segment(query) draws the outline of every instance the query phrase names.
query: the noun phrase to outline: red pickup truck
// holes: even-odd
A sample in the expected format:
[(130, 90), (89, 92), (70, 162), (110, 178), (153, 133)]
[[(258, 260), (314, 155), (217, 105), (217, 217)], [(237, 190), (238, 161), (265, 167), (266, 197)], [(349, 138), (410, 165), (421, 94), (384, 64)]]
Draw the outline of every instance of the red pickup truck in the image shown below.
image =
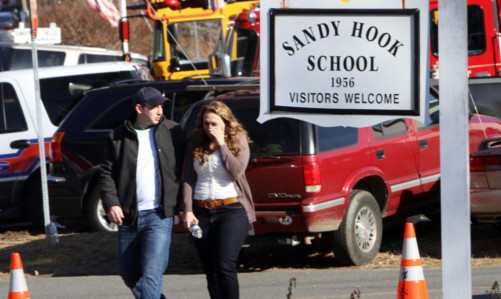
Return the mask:
[[(259, 111), (259, 91), (242, 91), (227, 93), (211, 99), (222, 100), (232, 109), (251, 137), (251, 157), (246, 174), (252, 190), (258, 220), (250, 228), (250, 233), (258, 237), (267, 235), (289, 243), (310, 242), (312, 238), (330, 236), (336, 259), (345, 265), (361, 265), (372, 261), (380, 248), (383, 229), (382, 219), (392, 215), (400, 217), (439, 211), (440, 180), (439, 141), (439, 104), (437, 92), (432, 89), (428, 101), (432, 122), (429, 126), (411, 119), (397, 119), (362, 128), (342, 127), (320, 127), (309, 123), (287, 118), (274, 119), (261, 124), (256, 121)], [(481, 140), (487, 137), (501, 136), (501, 119), (481, 115), (472, 115), (469, 120), (470, 136), (470, 152), (476, 151)], [(190, 108), (181, 122), (187, 133), (194, 128), (198, 111), (205, 101), (201, 101)]]

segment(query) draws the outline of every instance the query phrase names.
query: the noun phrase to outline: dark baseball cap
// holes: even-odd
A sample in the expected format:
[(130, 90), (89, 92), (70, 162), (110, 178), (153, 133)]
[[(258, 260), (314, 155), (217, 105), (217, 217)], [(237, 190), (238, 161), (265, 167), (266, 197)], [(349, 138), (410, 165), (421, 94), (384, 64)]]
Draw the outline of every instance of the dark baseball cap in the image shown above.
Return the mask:
[(135, 104), (138, 104), (143, 105), (146, 103), (148, 103), (155, 106), (160, 105), (167, 101), (171, 100), (163, 96), (162, 95), (159, 90), (156, 89), (151, 87), (142, 87), (137, 93), (135, 97)]

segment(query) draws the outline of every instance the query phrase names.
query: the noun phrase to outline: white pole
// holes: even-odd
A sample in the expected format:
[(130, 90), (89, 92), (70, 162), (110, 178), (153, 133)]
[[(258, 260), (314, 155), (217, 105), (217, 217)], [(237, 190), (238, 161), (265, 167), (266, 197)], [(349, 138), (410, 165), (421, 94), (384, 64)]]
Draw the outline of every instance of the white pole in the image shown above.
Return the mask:
[(472, 298), (471, 266), (470, 211), (469, 154), (468, 120), (467, 37), (467, 17), (466, 0), (439, 0), (439, 50), (440, 72), (440, 115), (441, 183), (442, 276), (443, 288), (443, 298), (457, 299), (462, 298)]
[(40, 168), (43, 209), (45, 231), (46, 235), (46, 239), (49, 244), (54, 244), (58, 242), (57, 235), (57, 230), (55, 226), (51, 226), (49, 201), (48, 194), (46, 160), (45, 143), (43, 130), (42, 111), (41, 93), (40, 89), (38, 69), (38, 62), (36, 38), (36, 33), (38, 25), (38, 14), (36, 5), (36, 1), (30, 1), (31, 31), (32, 58), (34, 79), (36, 107), (37, 123), (37, 133), (38, 137)]

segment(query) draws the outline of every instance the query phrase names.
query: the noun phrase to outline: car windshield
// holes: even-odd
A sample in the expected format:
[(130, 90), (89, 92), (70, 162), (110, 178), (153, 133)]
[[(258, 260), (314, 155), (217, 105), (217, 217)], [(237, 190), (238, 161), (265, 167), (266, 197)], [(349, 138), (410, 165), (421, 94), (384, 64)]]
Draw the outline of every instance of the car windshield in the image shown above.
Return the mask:
[[(239, 121), (248, 132), (251, 139), (250, 147), (252, 155), (300, 155), (300, 121), (288, 118), (281, 118), (268, 121), (262, 124), (256, 121), (259, 114), (259, 99), (254, 98), (252, 99), (227, 99), (221, 100), (228, 105)], [(187, 119), (183, 120), (186, 132), (192, 132), (196, 125), (196, 118), (203, 104), (197, 104), (187, 115)]]

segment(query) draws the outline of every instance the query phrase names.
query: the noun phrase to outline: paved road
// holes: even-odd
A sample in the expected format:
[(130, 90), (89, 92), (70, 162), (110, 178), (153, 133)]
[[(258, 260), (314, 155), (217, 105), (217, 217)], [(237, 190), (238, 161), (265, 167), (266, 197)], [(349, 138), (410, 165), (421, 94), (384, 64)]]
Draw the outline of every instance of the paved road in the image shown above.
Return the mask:
[[(291, 277), (296, 279), (296, 287), (292, 289), (290, 298), (298, 299), (343, 298), (348, 299), (354, 290), (360, 290), (362, 299), (372, 299), (395, 298), (398, 281), (399, 269), (335, 269), (331, 270), (284, 270), (244, 273), (239, 274), (241, 293), (241, 299), (288, 298)], [(28, 279), (27, 283), (31, 298), (39, 299), (50, 298), (71, 298), (75, 299), (94, 298), (133, 298), (118, 276), (81, 276), (79, 277), (57, 277)], [(164, 275), (164, 293), (168, 298), (185, 299), (204, 299), (208, 297), (205, 285), (205, 277), (199, 274), (193, 275), (176, 275)], [(474, 299), (487, 298), (486, 292), (490, 290), (495, 280), (501, 281), (501, 266), (473, 268), (473, 286), (472, 291)], [(424, 269), (427, 288), (431, 299), (442, 298), (441, 285), (441, 268)], [(0, 290), (6, 297), (9, 289), (9, 280), (0, 280)]]

